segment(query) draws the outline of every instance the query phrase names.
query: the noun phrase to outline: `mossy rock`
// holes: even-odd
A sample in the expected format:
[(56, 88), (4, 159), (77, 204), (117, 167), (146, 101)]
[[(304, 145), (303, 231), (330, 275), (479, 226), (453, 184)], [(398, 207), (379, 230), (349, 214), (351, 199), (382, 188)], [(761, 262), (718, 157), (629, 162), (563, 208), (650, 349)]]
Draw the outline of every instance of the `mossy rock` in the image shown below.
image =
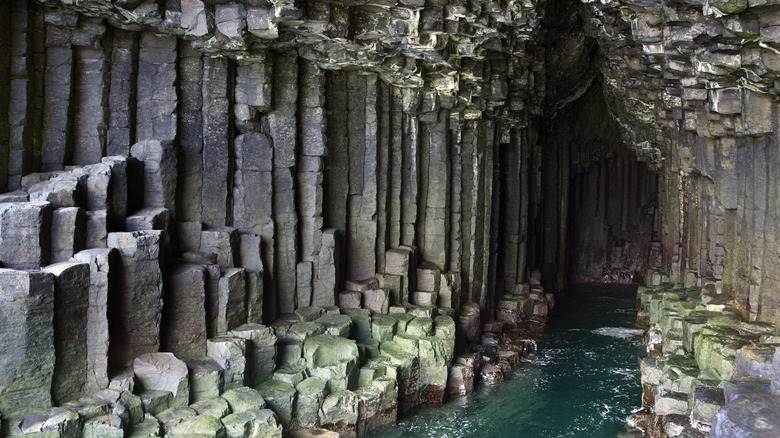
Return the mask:
[(165, 436), (168, 437), (194, 435), (202, 435), (217, 438), (227, 438), (225, 429), (221, 421), (214, 417), (207, 415), (200, 415), (186, 419), (177, 425), (172, 430), (166, 432)]
[(222, 418), (231, 413), (232, 412), (228, 401), (222, 397), (212, 397), (200, 400), (190, 405), (199, 415), (209, 415), (218, 418)]
[(248, 411), (252, 411), (265, 408), (266, 404), (265, 400), (261, 394), (257, 390), (247, 387), (239, 387), (224, 392), (221, 397), (226, 400), (233, 414)]

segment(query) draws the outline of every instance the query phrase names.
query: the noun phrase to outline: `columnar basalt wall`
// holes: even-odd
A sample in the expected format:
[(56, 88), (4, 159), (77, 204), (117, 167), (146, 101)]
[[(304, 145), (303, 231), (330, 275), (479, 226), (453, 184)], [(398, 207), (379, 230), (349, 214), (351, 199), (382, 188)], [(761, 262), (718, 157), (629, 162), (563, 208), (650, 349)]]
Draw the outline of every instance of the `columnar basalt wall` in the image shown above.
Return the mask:
[[(0, 409), (12, 413), (31, 396), (41, 406), (64, 405), (43, 415), (9, 417), (0, 434), (39, 432), (46, 427), (101, 436), (135, 433), (229, 433), (261, 425), (270, 433), (321, 426), (345, 435), (364, 432), (418, 405), (470, 389), (475, 374), (496, 380), (543, 326), (555, 292), (576, 281), (667, 282), (702, 288), (731, 302), (739, 317), (776, 328), (779, 319), (777, 106), (780, 9), (767, 1), (503, 0), (300, 1), (280, 0), (13, 0), (0, 3), (0, 70), (0, 192), (0, 261), (8, 279), (49, 278), (24, 285), (25, 311), (42, 343), (17, 338), (18, 324), (7, 325), (8, 351), (37, 350), (32, 362), (4, 357), (9, 366), (37, 368), (0, 382)], [(78, 289), (88, 304), (71, 298), (55, 264), (75, 262), (90, 269)], [(73, 337), (85, 354), (67, 356), (58, 326), (87, 334)], [(86, 314), (82, 328), (59, 324), (68, 305)], [(6, 302), (18, 302), (19, 285), (0, 284)], [(69, 391), (80, 386), (100, 399), (72, 399)], [(180, 406), (187, 390), (196, 415)], [(70, 360), (85, 371), (56, 369)]]

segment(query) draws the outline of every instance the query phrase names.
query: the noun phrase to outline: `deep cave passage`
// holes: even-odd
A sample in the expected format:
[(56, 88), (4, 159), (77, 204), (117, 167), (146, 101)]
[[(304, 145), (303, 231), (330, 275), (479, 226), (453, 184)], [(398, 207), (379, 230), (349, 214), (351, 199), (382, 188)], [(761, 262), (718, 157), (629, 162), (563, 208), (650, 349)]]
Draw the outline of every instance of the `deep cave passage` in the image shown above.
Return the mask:
[[(502, 169), (501, 224), (505, 248), (515, 244), (512, 233), (527, 214), (528, 234), (526, 266), (530, 269), (540, 269), (543, 287), (559, 292), (569, 284), (600, 283), (641, 284), (648, 268), (654, 266), (659, 256), (659, 244), (658, 175), (621, 144), (615, 121), (610, 116), (599, 78), (593, 80), (581, 97), (557, 112), (545, 122), (536, 135), (536, 144), (526, 150), (522, 145), (530, 139), (522, 139), (519, 151), (512, 148), (502, 148), (501, 162), (517, 162), (513, 154), (524, 154), (518, 162), (530, 162), (528, 166), (537, 172), (519, 172), (521, 176), (513, 181), (514, 169)], [(498, 270), (518, 262), (510, 257), (502, 257)], [(515, 206), (526, 200), (517, 198), (518, 193), (527, 193), (527, 205)], [(506, 275), (503, 279), (505, 289), (513, 279)]]

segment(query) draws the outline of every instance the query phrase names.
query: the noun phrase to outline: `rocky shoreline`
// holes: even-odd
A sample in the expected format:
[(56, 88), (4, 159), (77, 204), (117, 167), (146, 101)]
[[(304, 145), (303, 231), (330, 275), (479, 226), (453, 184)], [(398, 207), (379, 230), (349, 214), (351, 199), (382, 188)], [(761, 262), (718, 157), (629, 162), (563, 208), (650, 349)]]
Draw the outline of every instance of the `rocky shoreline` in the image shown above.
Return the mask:
[(656, 274), (656, 286), (639, 287), (637, 298), (637, 326), (647, 330), (644, 340), (647, 347), (647, 356), (640, 358), (643, 409), (629, 417), (629, 424), (644, 430), (649, 437), (774, 437), (780, 428), (780, 339), (773, 324), (747, 320), (735, 306), (733, 294), (717, 290), (715, 284), (686, 287), (669, 283), (660, 284), (662, 277)]

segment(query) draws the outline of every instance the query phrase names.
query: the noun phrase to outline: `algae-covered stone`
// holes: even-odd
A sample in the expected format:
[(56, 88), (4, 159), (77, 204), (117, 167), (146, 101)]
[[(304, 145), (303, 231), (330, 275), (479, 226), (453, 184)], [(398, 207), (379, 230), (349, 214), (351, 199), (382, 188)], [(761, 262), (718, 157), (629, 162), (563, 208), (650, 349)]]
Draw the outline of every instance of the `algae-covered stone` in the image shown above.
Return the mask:
[(265, 409), (257, 409), (253, 410), (231, 414), (222, 419), (222, 422), (225, 427), (227, 438), (281, 438), (283, 430), (281, 425), (278, 424), (275, 414), (271, 410)]
[(183, 407), (179, 406), (170, 408), (154, 416), (160, 423), (163, 429), (166, 433), (187, 419), (198, 415), (197, 411), (189, 407)]
[(407, 329), (408, 324), (415, 318), (415, 316), (405, 313), (390, 314), (397, 321), (396, 328), (396, 334), (405, 334)]
[(144, 411), (152, 415), (156, 415), (170, 408), (173, 400), (173, 395), (170, 391), (156, 390), (146, 390), (138, 394), (143, 404)]
[(302, 428), (311, 428), (316, 427), (319, 423), (319, 412), (322, 404), (327, 393), (327, 384), (326, 380), (316, 377), (311, 377), (300, 382), (296, 387), (298, 393), (295, 408), (294, 426)]
[(406, 330), (406, 334), (412, 336), (420, 337), (431, 336), (433, 333), (433, 321), (431, 318), (423, 317), (417, 317), (408, 323)]
[(717, 414), (722, 408), (725, 403), (724, 394), (721, 388), (705, 386), (697, 386), (690, 392), (688, 404), (690, 409), (690, 416), (693, 426), (698, 427), (701, 425), (711, 426), (714, 422)]
[(385, 315), (374, 315), (372, 319), (371, 330), (372, 328), (372, 338), (379, 342), (391, 340), (395, 334), (397, 323), (398, 325), (397, 319), (393, 317)]
[(227, 401), (233, 413), (237, 413), (256, 410), (265, 408), (266, 403), (262, 395), (257, 390), (247, 387), (241, 387), (228, 390), (223, 393), (221, 397)]
[(341, 314), (326, 314), (315, 321), (323, 325), (326, 329), (325, 333), (331, 335), (345, 337), (349, 337), (352, 326), (352, 320), (349, 316)]
[(323, 402), (319, 416), (321, 427), (329, 430), (338, 432), (343, 436), (355, 433), (358, 419), (358, 397), (353, 391), (343, 391), (328, 395)]
[(194, 402), (204, 399), (220, 396), (223, 388), (224, 370), (217, 362), (210, 358), (205, 357), (198, 359), (191, 360), (187, 362), (190, 379), (190, 400)]
[(415, 306), (409, 309), (408, 313), (416, 317), (430, 318), (434, 318), (438, 313), (437, 308), (433, 305), (429, 306)]
[(451, 316), (443, 315), (434, 317), (434, 336), (439, 337), (437, 338), (454, 339), (455, 335), (456, 328), (454, 320)]
[(31, 272), (8, 269), (0, 269), (0, 302), (2, 302), (2, 316), (0, 320), (0, 397), (0, 410), (8, 413), (28, 406), (50, 406), (55, 357), (53, 321), (54, 317), (54, 279), (52, 274), (43, 272)]
[(371, 318), (370, 311), (363, 309), (346, 309), (342, 311), (352, 319), (352, 331), (350, 337), (358, 341), (364, 341), (370, 339), (372, 334), (371, 327)]
[(288, 383), (294, 386), (306, 378), (306, 372), (307, 368), (305, 364), (301, 364), (295, 366), (285, 365), (275, 371), (271, 378), (272, 380), (276, 380)]
[(333, 391), (346, 388), (353, 388), (357, 382), (357, 371), (359, 355), (357, 344), (352, 340), (330, 335), (319, 335), (307, 340), (304, 346), (304, 356), (309, 374), (313, 376), (321, 377), (329, 382), (329, 388)]
[(154, 438), (163, 436), (160, 424), (155, 418), (150, 416), (149, 418), (139, 423), (134, 426), (130, 435), (128, 436), (131, 438)]
[(39, 409), (33, 408), (30, 410), (8, 416), (3, 419), (3, 429), (7, 436), (26, 435), (31, 435), (44, 438), (77, 438), (81, 436), (82, 430), (82, 421), (77, 413), (71, 409), (61, 408), (57, 408)]
[(419, 405), (420, 373), (419, 357), (415, 354), (412, 354), (397, 343), (393, 341), (382, 342), (380, 349), (382, 353), (394, 363), (398, 365), (396, 374), (398, 385), (398, 397), (399, 403), (398, 410), (399, 414), (405, 413)]
[(114, 415), (107, 415), (94, 418), (85, 422), (82, 434), (83, 438), (123, 438), (125, 435), (122, 419), (118, 416)]
[[(110, 400), (103, 399), (95, 395), (86, 395), (67, 403), (64, 403), (61, 407), (71, 409), (79, 414), (80, 418), (85, 421), (94, 418), (110, 414), (112, 409), (111, 407), (112, 401)], [(119, 392), (111, 391), (112, 397), (118, 399)]]
[(268, 407), (276, 414), (279, 421), (285, 428), (290, 426), (293, 414), (293, 408), (295, 404), (296, 396), (296, 389), (288, 383), (274, 380), (268, 380), (259, 385), (256, 389), (266, 401)]
[(190, 407), (196, 411), (200, 415), (209, 415), (216, 418), (222, 418), (231, 413), (231, 409), (227, 400), (221, 397), (211, 397), (209, 398), (202, 399), (190, 405)]
[(656, 393), (654, 409), (656, 415), (661, 416), (673, 414), (683, 415), (687, 415), (688, 411), (688, 394), (665, 390), (661, 390), (657, 395)]
[(220, 420), (214, 417), (206, 415), (199, 415), (187, 419), (177, 425), (172, 429), (166, 432), (165, 436), (170, 437), (178, 436), (201, 435), (217, 438), (226, 438), (225, 428)]
[(134, 425), (142, 421), (144, 417), (144, 406), (141, 398), (129, 391), (123, 391), (117, 401), (116, 401), (112, 410), (112, 414), (122, 417), (125, 425)]
[(246, 384), (253, 387), (270, 378), (276, 367), (277, 338), (271, 327), (267, 327), (261, 324), (245, 324), (231, 331), (228, 335), (242, 338), (247, 340), (246, 365), (246, 374), (244, 377)]

